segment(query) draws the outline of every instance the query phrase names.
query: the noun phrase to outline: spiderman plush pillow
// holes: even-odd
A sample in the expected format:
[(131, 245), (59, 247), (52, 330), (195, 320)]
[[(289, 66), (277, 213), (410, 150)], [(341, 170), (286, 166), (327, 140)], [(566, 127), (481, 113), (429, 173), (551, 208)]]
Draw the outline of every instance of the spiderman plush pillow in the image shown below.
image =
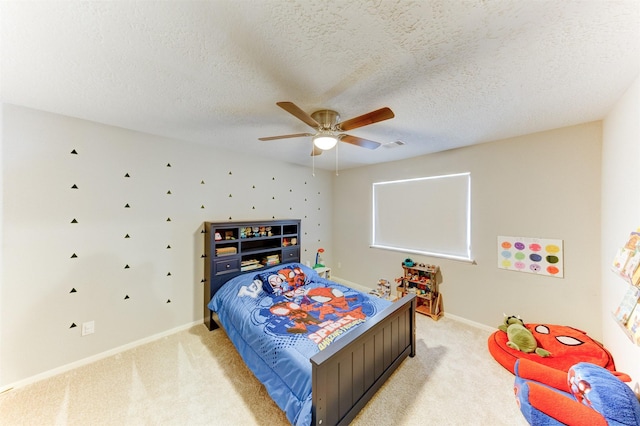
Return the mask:
[(260, 280), (262, 282), (263, 290), (267, 293), (277, 295), (286, 294), (294, 291), (307, 283), (307, 278), (304, 272), (299, 266), (294, 264), (275, 271), (266, 272), (257, 274), (254, 279)]

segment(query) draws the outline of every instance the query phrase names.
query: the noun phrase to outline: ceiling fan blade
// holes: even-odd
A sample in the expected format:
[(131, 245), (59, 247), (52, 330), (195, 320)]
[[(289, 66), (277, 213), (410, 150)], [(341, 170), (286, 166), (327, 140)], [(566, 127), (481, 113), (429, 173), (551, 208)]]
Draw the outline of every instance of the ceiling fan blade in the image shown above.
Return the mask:
[(391, 109), (387, 107), (382, 108), (357, 117), (339, 123), (337, 127), (341, 130), (346, 131), (350, 130), (367, 125), (382, 121), (393, 118), (395, 116)]
[(321, 125), (309, 115), (293, 103), (291, 102), (277, 102), (276, 104), (283, 109), (296, 117), (314, 129), (318, 129)]
[(313, 134), (309, 133), (300, 133), (296, 134), (282, 135), (278, 136), (264, 137), (258, 138), (259, 140), (264, 141), (268, 141), (280, 139), (293, 138), (302, 137), (313, 136)]
[(346, 134), (342, 134), (339, 139), (340, 141), (348, 143), (369, 149), (375, 149), (379, 147), (382, 143), (377, 142)]
[(322, 154), (323, 152), (323, 150), (319, 148), (317, 148), (314, 144), (312, 151), (310, 155), (313, 156), (317, 156)]

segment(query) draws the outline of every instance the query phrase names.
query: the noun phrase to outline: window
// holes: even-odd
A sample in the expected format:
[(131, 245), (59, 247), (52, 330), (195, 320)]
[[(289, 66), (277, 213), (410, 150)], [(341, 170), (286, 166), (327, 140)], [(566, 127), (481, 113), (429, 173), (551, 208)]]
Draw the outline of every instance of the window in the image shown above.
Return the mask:
[(471, 261), (470, 226), (470, 173), (455, 174), (373, 183), (372, 247), (467, 261)]

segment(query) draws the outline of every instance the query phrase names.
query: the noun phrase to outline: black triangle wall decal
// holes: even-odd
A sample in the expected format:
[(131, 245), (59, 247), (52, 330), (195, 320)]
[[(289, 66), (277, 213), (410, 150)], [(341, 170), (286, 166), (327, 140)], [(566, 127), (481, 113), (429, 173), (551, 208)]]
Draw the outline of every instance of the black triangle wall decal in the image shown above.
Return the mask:
[(78, 257), (74, 252), (71, 256), (71, 258), (77, 258)]
[(72, 288), (70, 292), (71, 293), (75, 293), (78, 291), (74, 288)]
[(73, 189), (78, 189), (78, 188), (76, 184), (72, 184), (74, 185), (70, 188)]
[(73, 328), (78, 326), (74, 323), (73, 322), (69, 328)]
[(74, 148), (71, 152), (71, 154), (76, 154), (77, 156), (78, 153)]
[(79, 223), (78, 222), (75, 218), (70, 222), (73, 224)]
[(124, 300), (126, 300), (130, 298), (128, 295), (125, 295)]

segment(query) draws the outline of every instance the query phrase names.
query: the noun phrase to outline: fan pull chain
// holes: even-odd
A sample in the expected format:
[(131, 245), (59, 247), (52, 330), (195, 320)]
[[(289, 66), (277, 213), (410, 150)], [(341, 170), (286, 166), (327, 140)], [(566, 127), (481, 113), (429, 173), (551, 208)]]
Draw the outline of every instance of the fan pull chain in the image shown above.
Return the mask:
[(312, 141), (312, 176), (315, 177), (315, 155), (313, 155), (314, 147), (313, 138)]
[(338, 169), (338, 148), (339, 144), (340, 143), (336, 144), (335, 148), (336, 156), (335, 154), (336, 160), (336, 164), (335, 175), (338, 176), (339, 176)]

